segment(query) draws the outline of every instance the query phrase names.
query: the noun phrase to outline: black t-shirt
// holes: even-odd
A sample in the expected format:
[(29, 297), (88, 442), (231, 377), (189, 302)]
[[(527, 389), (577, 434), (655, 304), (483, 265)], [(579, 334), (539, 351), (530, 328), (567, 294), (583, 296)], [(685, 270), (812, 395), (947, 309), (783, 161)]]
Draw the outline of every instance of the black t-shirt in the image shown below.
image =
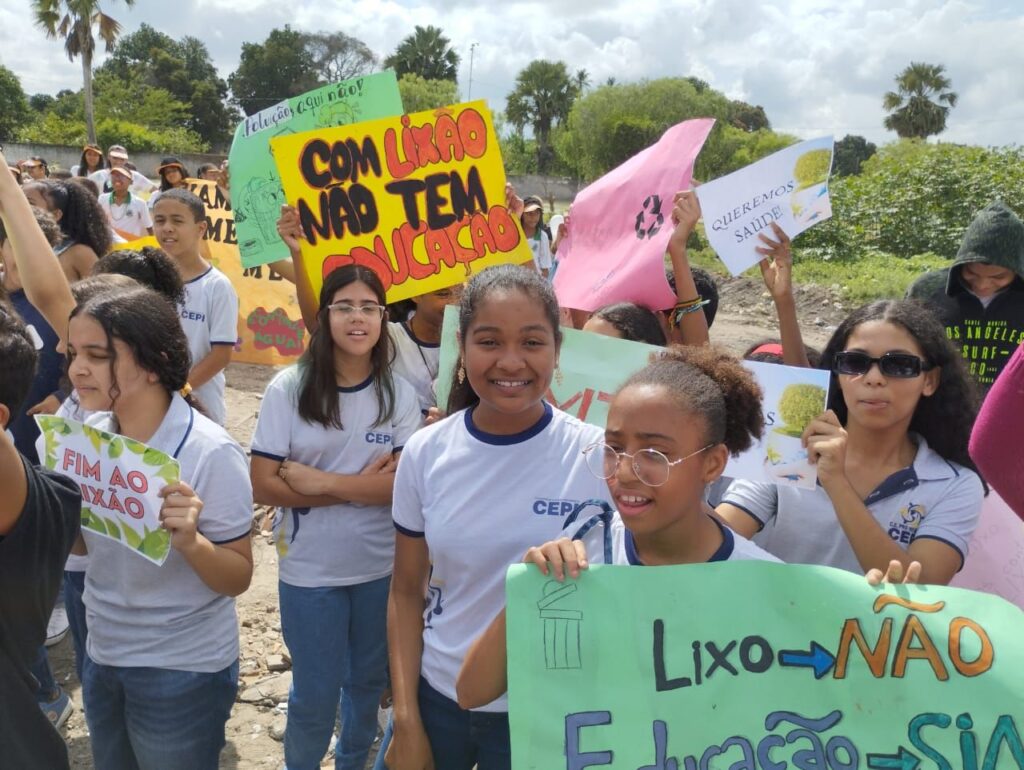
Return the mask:
[(36, 698), (37, 683), (29, 669), (45, 639), (47, 624), (58, 593), (65, 561), (79, 531), (81, 512), (80, 490), (72, 481), (58, 474), (35, 467), (22, 457), (27, 479), (27, 497), (24, 510), (12, 530), (0, 540), (0, 766), (7, 768), (43, 768), (59, 770), (68, 767), (67, 751), (63, 740), (39, 707)]

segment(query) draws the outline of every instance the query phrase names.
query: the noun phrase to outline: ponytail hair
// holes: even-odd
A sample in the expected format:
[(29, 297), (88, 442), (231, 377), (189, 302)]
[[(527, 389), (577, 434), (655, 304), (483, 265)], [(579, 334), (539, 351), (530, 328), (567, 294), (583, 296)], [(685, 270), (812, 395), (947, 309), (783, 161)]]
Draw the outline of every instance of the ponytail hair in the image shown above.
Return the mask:
[(633, 386), (651, 385), (664, 387), (684, 412), (700, 417), (703, 424), (704, 444), (724, 444), (731, 455), (735, 456), (747, 450), (763, 435), (764, 425), (762, 405), (763, 393), (753, 374), (735, 357), (722, 349), (711, 346), (693, 346), (673, 345), (643, 369), (631, 376), (618, 392)]

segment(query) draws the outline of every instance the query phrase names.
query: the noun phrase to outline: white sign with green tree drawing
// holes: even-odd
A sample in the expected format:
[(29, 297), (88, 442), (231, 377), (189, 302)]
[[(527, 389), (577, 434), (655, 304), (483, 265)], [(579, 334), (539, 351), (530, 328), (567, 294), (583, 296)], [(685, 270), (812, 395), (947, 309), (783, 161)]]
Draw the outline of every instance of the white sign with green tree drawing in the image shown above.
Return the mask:
[(802, 435), (807, 426), (826, 410), (830, 376), (829, 371), (758, 362), (744, 361), (743, 365), (753, 372), (764, 393), (763, 404), (765, 431), (760, 441), (748, 451), (729, 461), (724, 476), (813, 489), (817, 480), (817, 468), (808, 462), (807, 452), (802, 443)]
[(833, 137), (827, 136), (792, 145), (731, 174), (698, 186), (695, 192), (700, 202), (706, 235), (712, 247), (732, 274), (738, 275), (762, 259), (756, 248), (764, 245), (758, 236), (762, 234), (774, 239), (772, 225), (776, 224), (791, 238), (832, 215), (828, 184), (833, 158)]
[(70, 478), (78, 484), (82, 493), (82, 526), (84, 531), (115, 540), (154, 564), (161, 566), (169, 555), (170, 533), (160, 526), (159, 513), (162, 501), (158, 494), (164, 487), (180, 481), (180, 465), (171, 456), (130, 438), (100, 430), (77, 421), (48, 415), (40, 415), (35, 418), (42, 432), (45, 466)]

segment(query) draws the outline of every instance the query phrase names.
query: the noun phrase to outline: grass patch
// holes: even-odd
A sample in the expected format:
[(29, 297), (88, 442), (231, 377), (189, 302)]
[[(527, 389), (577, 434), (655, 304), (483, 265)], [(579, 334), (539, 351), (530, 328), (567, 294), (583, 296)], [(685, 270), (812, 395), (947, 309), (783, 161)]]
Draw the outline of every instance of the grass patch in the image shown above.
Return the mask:
[[(845, 301), (857, 306), (881, 298), (902, 298), (910, 284), (927, 271), (948, 266), (951, 260), (932, 253), (903, 258), (880, 252), (870, 252), (860, 259), (853, 261), (824, 260), (803, 254), (799, 248), (795, 251), (794, 284), (815, 284), (829, 287), (838, 286)], [(703, 268), (717, 275), (728, 276), (729, 272), (711, 248), (689, 250), (690, 263)], [(756, 266), (743, 273), (745, 277), (761, 281), (760, 271)]]

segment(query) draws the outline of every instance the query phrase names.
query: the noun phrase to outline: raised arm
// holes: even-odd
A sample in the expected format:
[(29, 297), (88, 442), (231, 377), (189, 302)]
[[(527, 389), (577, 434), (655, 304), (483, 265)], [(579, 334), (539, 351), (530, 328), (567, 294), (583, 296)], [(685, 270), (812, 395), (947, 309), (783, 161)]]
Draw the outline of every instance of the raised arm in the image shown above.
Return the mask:
[(0, 151), (0, 214), (10, 241), (20, 281), (28, 299), (39, 311), (61, 339), (66, 338), (69, 317), (75, 305), (68, 282), (64, 275), (61, 264), (35, 220), (29, 202), (11, 173), (3, 155)]
[(281, 208), (281, 215), (277, 223), (277, 230), (283, 241), (289, 249), (294, 267), (294, 281), (301, 314), (308, 333), (312, 334), (319, 326), (318, 310), (319, 300), (314, 291), (305, 268), (301, 247), (301, 241), (303, 236), (299, 222), (297, 208), (283, 204)]
[(688, 345), (705, 345), (709, 343), (708, 327), (703, 310), (703, 299), (699, 295), (691, 271), (686, 248), (687, 241), (701, 215), (699, 202), (692, 189), (675, 194), (672, 216), (675, 227), (669, 242), (669, 253), (671, 258), (676, 287), (677, 301), (675, 308), (670, 313), (669, 324), (671, 341)]
[(783, 351), (783, 363), (790, 366), (810, 367), (798, 321), (792, 285), (792, 261), (791, 240), (775, 222), (771, 224), (775, 240), (762, 233), (758, 237), (764, 245), (756, 248), (757, 252), (765, 257), (759, 264), (765, 284), (774, 302), (778, 319)]

